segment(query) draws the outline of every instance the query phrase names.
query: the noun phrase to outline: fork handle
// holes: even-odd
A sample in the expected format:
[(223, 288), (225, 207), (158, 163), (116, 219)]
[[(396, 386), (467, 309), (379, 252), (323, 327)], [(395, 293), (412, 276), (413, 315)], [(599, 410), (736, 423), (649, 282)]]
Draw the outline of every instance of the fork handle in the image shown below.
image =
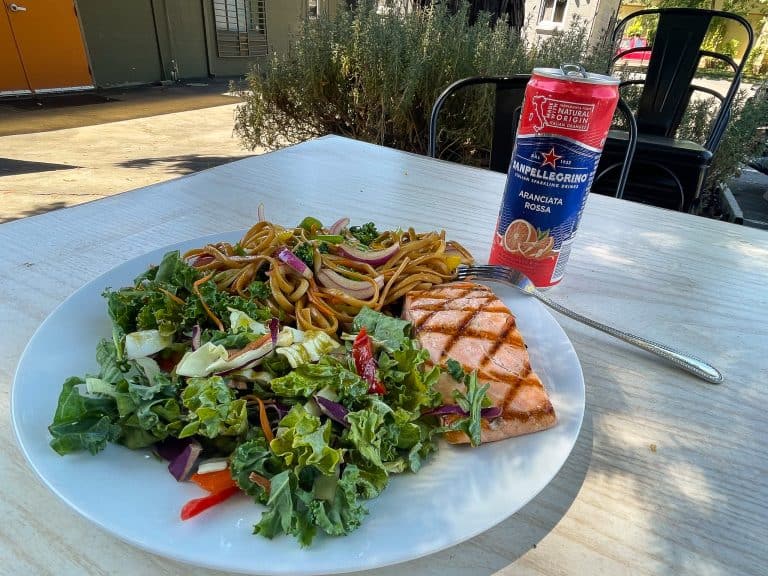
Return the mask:
[(683, 369), (712, 384), (719, 384), (723, 382), (723, 376), (719, 371), (708, 363), (700, 359), (659, 343), (628, 333), (598, 322), (573, 311), (551, 300), (546, 296), (540, 293), (533, 294), (542, 302), (556, 311), (562, 314), (587, 325), (668, 360)]

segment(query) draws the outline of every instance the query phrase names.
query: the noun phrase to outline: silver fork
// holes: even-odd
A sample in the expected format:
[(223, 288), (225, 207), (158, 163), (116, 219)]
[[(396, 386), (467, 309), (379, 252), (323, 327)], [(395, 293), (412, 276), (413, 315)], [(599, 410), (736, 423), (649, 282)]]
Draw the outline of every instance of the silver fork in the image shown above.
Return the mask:
[(479, 265), (458, 267), (456, 278), (460, 280), (484, 280), (501, 282), (512, 286), (524, 293), (533, 296), (554, 310), (573, 319), (613, 336), (663, 358), (681, 368), (710, 383), (719, 384), (723, 382), (723, 376), (718, 370), (705, 361), (667, 346), (612, 327), (598, 322), (573, 311), (555, 302), (540, 292), (529, 278), (522, 273), (509, 267), (494, 265)]

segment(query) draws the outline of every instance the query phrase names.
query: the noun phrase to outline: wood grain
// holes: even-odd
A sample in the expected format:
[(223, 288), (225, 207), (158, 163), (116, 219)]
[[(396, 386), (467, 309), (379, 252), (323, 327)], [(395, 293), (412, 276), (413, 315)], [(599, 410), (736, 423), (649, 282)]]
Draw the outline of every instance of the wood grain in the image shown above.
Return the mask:
[[(576, 447), (558, 476), (539, 496), (508, 520), (468, 542), (423, 559), (371, 572), (379, 575), (544, 574), (764, 574), (768, 563), (768, 457), (765, 447), (768, 395), (768, 235), (764, 232), (594, 195), (589, 200), (563, 283), (548, 292), (553, 299), (594, 318), (702, 356), (721, 370), (727, 380), (720, 387), (709, 385), (645, 353), (566, 318), (558, 318), (580, 356), (587, 387), (587, 415)], [(291, 224), (310, 214), (329, 222), (345, 214), (357, 221), (373, 220), (382, 227), (444, 228), (483, 261), (487, 258), (505, 176), (335, 137), (329, 137), (76, 207), (0, 225), (0, 444), (0, 574), (214, 574), (150, 555), (117, 540), (69, 509), (39, 482), (20, 453), (11, 429), (9, 399), (14, 370), (28, 340), (45, 317), (75, 289), (126, 260), (174, 242), (252, 225), (261, 202), (270, 220)]]

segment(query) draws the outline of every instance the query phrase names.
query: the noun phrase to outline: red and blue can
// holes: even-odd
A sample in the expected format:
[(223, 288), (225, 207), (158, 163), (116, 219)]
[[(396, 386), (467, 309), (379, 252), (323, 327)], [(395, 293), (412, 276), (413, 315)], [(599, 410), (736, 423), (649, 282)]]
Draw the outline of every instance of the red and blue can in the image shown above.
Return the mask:
[(490, 264), (503, 264), (522, 271), (539, 287), (553, 286), (562, 279), (573, 241), (594, 176), (618, 100), (618, 78), (588, 73), (580, 66), (564, 65), (559, 69), (536, 68), (527, 86), (515, 143), (489, 260)]

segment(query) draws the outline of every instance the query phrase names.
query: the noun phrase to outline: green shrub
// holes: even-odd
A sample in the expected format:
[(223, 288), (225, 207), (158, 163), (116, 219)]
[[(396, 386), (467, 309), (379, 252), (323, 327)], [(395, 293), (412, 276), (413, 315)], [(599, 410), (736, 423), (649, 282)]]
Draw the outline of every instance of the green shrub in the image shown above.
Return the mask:
[(749, 161), (756, 157), (764, 154), (765, 142), (765, 136), (761, 128), (768, 126), (768, 92), (763, 85), (752, 96), (748, 96), (742, 91), (735, 101), (732, 110), (732, 116), (719, 147), (712, 159), (712, 163), (707, 175), (705, 189), (712, 189), (716, 183), (725, 181), (730, 178), (738, 175), (742, 166)]
[[(237, 110), (235, 130), (246, 147), (273, 149), (328, 134), (336, 134), (421, 154), (427, 152), (429, 115), (434, 101), (446, 86), (458, 79), (475, 75), (508, 75), (530, 72), (536, 66), (555, 67), (564, 62), (580, 62), (589, 70), (606, 71), (611, 48), (607, 45), (597, 50), (587, 49), (588, 26), (577, 20), (562, 34), (550, 36), (538, 44), (527, 43), (515, 30), (503, 24), (489, 26), (488, 16), (481, 15), (475, 25), (468, 25), (467, 6), (453, 14), (443, 5), (391, 15), (377, 15), (372, 3), (361, 0), (353, 10), (341, 10), (331, 19), (305, 20), (286, 54), (274, 54), (264, 66), (249, 73), (243, 103)], [(466, 164), (487, 165), (491, 135), (492, 93), (487, 87), (466, 89), (465, 96), (448, 101), (440, 118), (439, 156)], [(737, 174), (741, 164), (754, 155), (758, 146), (757, 127), (768, 125), (768, 105), (761, 91), (761, 97), (738, 99), (732, 110), (731, 121), (713, 161), (704, 186), (705, 194), (719, 181)], [(709, 131), (714, 108), (709, 101), (693, 101), (683, 120), (676, 136), (703, 143)], [(639, 90), (623, 92), (629, 101), (639, 98)]]
[[(334, 18), (305, 21), (287, 53), (274, 55), (264, 67), (250, 72), (243, 105), (238, 108), (235, 130), (246, 146), (273, 149), (326, 134), (337, 134), (422, 154), (427, 153), (429, 112), (437, 96), (450, 83), (465, 76), (530, 73), (534, 66), (557, 66), (564, 62), (580, 62), (592, 70), (605, 70), (607, 54), (587, 51), (587, 26), (577, 22), (571, 28), (536, 45), (529, 44), (505, 23), (490, 27), (487, 15), (481, 15), (474, 26), (467, 24), (467, 4), (454, 15), (442, 5), (395, 15), (377, 15), (371, 2), (361, 2), (351, 11), (340, 11)], [(463, 99), (450, 102), (441, 118), (441, 130), (442, 155), (468, 163), (485, 161), (490, 138), (491, 95), (487, 89), (479, 88)]]

